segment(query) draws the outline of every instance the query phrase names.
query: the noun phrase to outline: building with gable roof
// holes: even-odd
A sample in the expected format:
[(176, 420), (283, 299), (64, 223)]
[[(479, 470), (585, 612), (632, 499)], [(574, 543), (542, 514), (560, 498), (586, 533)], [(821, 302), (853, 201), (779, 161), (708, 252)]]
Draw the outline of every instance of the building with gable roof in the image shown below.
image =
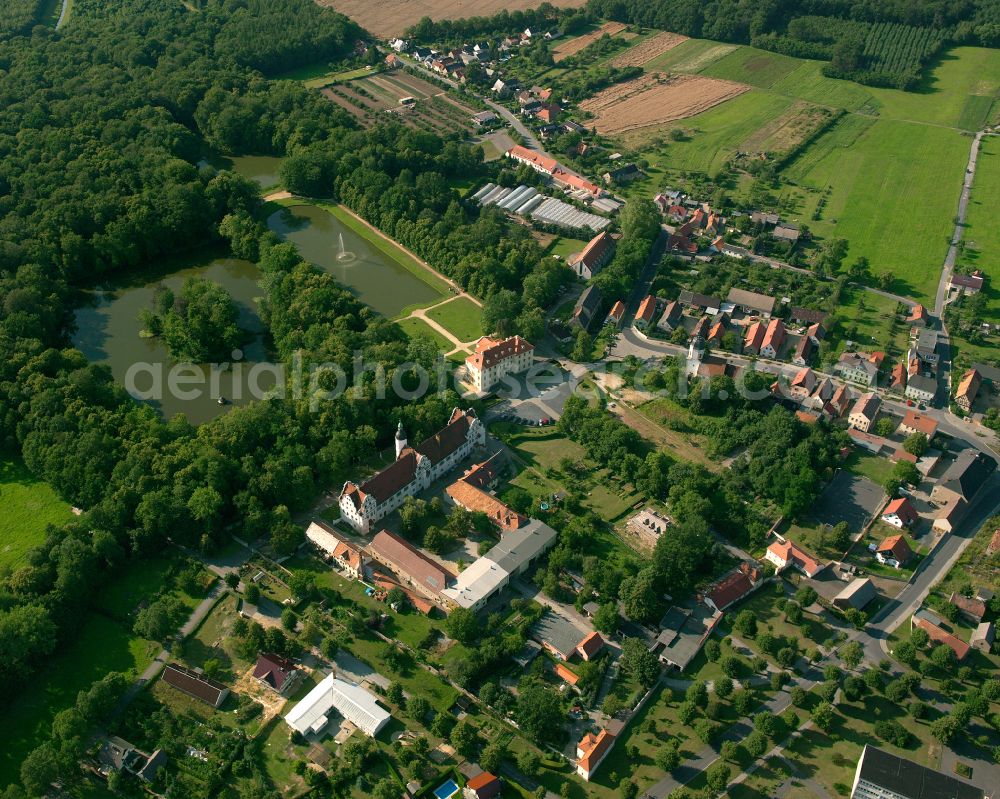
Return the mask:
[(589, 279), (596, 275), (613, 256), (615, 248), (615, 239), (606, 231), (602, 231), (588, 242), (583, 250), (567, 259), (567, 264), (580, 278)]
[(297, 683), (301, 672), (290, 659), (271, 653), (261, 653), (258, 658), (253, 671), (253, 678), (262, 684), (282, 695), (288, 695)]
[(982, 383), (982, 377), (978, 370), (973, 368), (966, 371), (962, 377), (955, 393), (955, 403), (966, 412), (970, 412)]
[(881, 399), (873, 392), (868, 392), (859, 397), (852, 409), (848, 418), (848, 422), (851, 427), (862, 432), (868, 432), (874, 423), (881, 407)]
[(454, 408), (447, 427), (414, 447), (404, 446), (400, 448), (395, 462), (359, 484), (353, 481), (346, 482), (341, 492), (339, 502), (342, 518), (355, 529), (368, 535), (376, 523), (401, 506), (404, 499), (428, 488), (432, 482), (445, 474), (473, 452), (475, 448), (485, 445), (486, 429), (473, 410)]
[(429, 599), (439, 601), (442, 593), (455, 579), (453, 574), (401, 537), (386, 530), (382, 530), (374, 536), (367, 548), (373, 558), (388, 568), (404, 582), (412, 586)]
[[(898, 528), (908, 527), (917, 522), (920, 518), (907, 497), (902, 497), (892, 500), (886, 507), (881, 516), (883, 521)], [(891, 539), (903, 538), (902, 536), (894, 536), (883, 542), (883, 546), (888, 545)], [(882, 546), (878, 551), (881, 552)], [(905, 559), (900, 561), (905, 562)]]
[[(876, 560), (881, 563), (897, 569), (905, 565), (913, 558), (914, 554), (903, 533), (885, 538), (878, 546), (875, 553)], [(905, 505), (897, 509), (897, 514), (905, 511)]]
[(790, 566), (794, 567), (810, 578), (819, 573), (825, 566), (791, 541), (787, 540), (783, 542), (777, 541), (768, 546), (764, 558), (775, 565), (777, 573)]
[(377, 703), (375, 696), (361, 686), (336, 677), (331, 673), (316, 685), (285, 717), (286, 724), (303, 735), (320, 733), (327, 725), (334, 710), (369, 737), (374, 737), (391, 720), (391, 714)]
[(602, 728), (596, 735), (589, 732), (578, 743), (576, 751), (576, 770), (579, 776), (588, 782), (615, 744), (616, 738), (607, 728)]
[(321, 521), (312, 521), (306, 531), (306, 538), (323, 556), (327, 560), (332, 563), (340, 570), (353, 579), (357, 579), (363, 576), (365, 559), (361, 549), (338, 535), (331, 528)]

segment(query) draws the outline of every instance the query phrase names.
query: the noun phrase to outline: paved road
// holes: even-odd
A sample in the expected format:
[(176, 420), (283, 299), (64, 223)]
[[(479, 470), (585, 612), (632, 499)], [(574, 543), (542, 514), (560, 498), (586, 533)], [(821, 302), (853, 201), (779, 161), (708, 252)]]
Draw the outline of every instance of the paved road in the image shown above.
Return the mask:
[(59, 30), (65, 23), (68, 19), (71, 5), (71, 0), (62, 0), (60, 14), (55, 26), (56, 30)]

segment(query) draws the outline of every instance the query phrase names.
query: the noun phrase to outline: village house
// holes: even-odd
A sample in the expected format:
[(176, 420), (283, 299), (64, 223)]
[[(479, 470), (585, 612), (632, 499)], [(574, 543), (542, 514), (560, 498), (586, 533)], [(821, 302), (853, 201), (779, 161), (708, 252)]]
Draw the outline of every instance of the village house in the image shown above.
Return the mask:
[(772, 319), (768, 325), (764, 336), (760, 346), (759, 354), (763, 357), (776, 359), (784, 346), (787, 338), (785, 325), (781, 319)]
[(602, 177), (603, 181), (608, 185), (615, 184), (622, 184), (627, 183), (645, 176), (636, 164), (627, 164), (604, 173)]
[(471, 118), (473, 123), (479, 127), (485, 127), (493, 124), (497, 122), (498, 118), (494, 112), (486, 110), (475, 114)]
[(717, 313), (720, 309), (722, 304), (719, 298), (693, 292), (689, 290), (682, 290), (678, 296), (678, 301), (681, 306), (687, 307), (713, 315)]
[(987, 610), (985, 602), (976, 597), (968, 597), (953, 591), (949, 598), (949, 603), (957, 608), (961, 617), (969, 623), (978, 625), (983, 619)]
[(320, 521), (312, 521), (306, 531), (306, 538), (323, 558), (332, 563), (347, 576), (352, 579), (362, 578), (365, 561), (363, 554), (360, 548), (342, 538), (334, 532), (332, 528)]
[(517, 374), (530, 368), (533, 362), (534, 345), (516, 335), (509, 338), (500, 340), (485, 336), (479, 339), (474, 353), (465, 359), (465, 366), (472, 384), (478, 392), (485, 392), (490, 390), (507, 375)]
[(745, 328), (743, 347), (743, 352), (747, 354), (758, 355), (766, 333), (766, 329), (762, 322), (756, 321)]
[(877, 596), (877, 589), (869, 577), (853, 579), (843, 590), (833, 597), (832, 604), (836, 607), (845, 611), (849, 609), (861, 610)]
[(282, 695), (287, 696), (298, 682), (301, 672), (290, 659), (271, 653), (261, 653), (258, 658), (253, 671), (253, 678), (266, 687)]
[(595, 285), (589, 285), (584, 290), (575, 303), (570, 322), (578, 329), (589, 330), (593, 325), (595, 319), (599, 318), (598, 314), (603, 304), (601, 290)]
[(778, 214), (775, 213), (759, 212), (760, 211), (751, 213), (751, 221), (755, 224), (762, 225), (768, 227), (773, 227), (779, 224), (780, 218)]
[(542, 174), (551, 175), (559, 166), (558, 161), (542, 154), (538, 152), (519, 145), (516, 145), (509, 150), (504, 154), (509, 158), (519, 163), (526, 164)]
[(123, 739), (115, 736), (111, 736), (102, 744), (98, 754), (98, 760), (101, 764), (100, 771), (107, 777), (111, 771), (126, 772), (134, 775), (144, 782), (150, 782), (154, 781), (158, 772), (167, 762), (167, 756), (162, 749), (156, 749), (149, 755)]
[(584, 781), (589, 781), (615, 744), (616, 737), (606, 728), (602, 728), (596, 735), (589, 732), (578, 743), (576, 751), (576, 772)]
[(785, 224), (778, 224), (772, 231), (772, 235), (775, 239), (791, 243), (797, 242), (801, 234), (800, 230), (796, 226)]
[(835, 367), (835, 372), (847, 380), (865, 385), (870, 386), (876, 381), (878, 374), (878, 367), (866, 354), (853, 352), (846, 352), (841, 354)]
[(955, 393), (955, 403), (967, 413), (971, 411), (974, 402), (981, 386), (982, 380), (981, 374), (975, 369), (969, 369), (964, 373)]
[(976, 449), (970, 448), (962, 451), (941, 477), (931, 492), (931, 500), (943, 504), (959, 499), (970, 502), (996, 470), (997, 466), (996, 460)]
[(760, 570), (754, 565), (746, 561), (742, 561), (739, 567), (726, 575), (712, 586), (705, 592), (704, 601), (707, 606), (718, 612), (724, 611), (750, 594), (759, 586), (762, 576)]
[(881, 399), (874, 392), (868, 392), (859, 397), (855, 403), (848, 417), (848, 422), (851, 427), (867, 433), (873, 425), (881, 407)]
[(895, 394), (900, 395), (904, 394), (907, 382), (907, 371), (904, 363), (900, 361), (893, 366), (890, 373), (890, 377), (888, 391)]
[(805, 366), (811, 359), (814, 347), (813, 340), (808, 336), (801, 336), (795, 348), (792, 360), (795, 365)]
[(731, 288), (726, 300), (749, 314), (758, 314), (766, 318), (771, 316), (776, 301), (775, 297), (737, 288)]
[(995, 627), (994, 622), (980, 622), (970, 636), (970, 646), (979, 650), (985, 653), (989, 653), (995, 639)]
[(177, 663), (170, 663), (163, 670), (161, 679), (168, 685), (190, 696), (205, 702), (215, 708), (219, 707), (229, 695), (230, 689), (221, 683), (209, 678), (199, 671), (192, 670)]
[(626, 306), (621, 300), (617, 300), (613, 306), (606, 319), (605, 324), (612, 325), (616, 328), (620, 327), (626, 312)]
[(908, 377), (906, 387), (904, 391), (904, 396), (908, 398), (916, 400), (920, 402), (929, 403), (933, 401), (938, 391), (938, 383), (936, 379), (922, 374), (913, 374)]
[[(910, 526), (918, 521), (919, 517), (908, 498), (903, 497), (893, 500), (887, 505), (881, 516), (883, 521), (893, 526), (901, 529)], [(880, 552), (895, 539), (901, 539), (905, 543), (901, 536), (894, 536), (883, 542), (878, 551)]]
[(683, 316), (680, 304), (676, 301), (670, 301), (666, 306), (664, 311), (656, 325), (658, 329), (668, 333), (673, 331), (682, 321)]
[(984, 276), (982, 271), (977, 269), (968, 275), (960, 274), (953, 274), (950, 281), (951, 288), (969, 295), (973, 295), (978, 293), (982, 290), (984, 283)]
[(442, 476), (471, 454), (475, 448), (485, 445), (486, 428), (471, 409), (463, 410), (455, 408), (446, 427), (414, 448), (409, 447), (401, 429), (397, 431), (395, 462), (359, 484), (352, 481), (345, 482), (340, 495), (339, 505), (343, 519), (358, 531), (367, 534), (377, 522), (402, 505), (404, 499), (428, 488), (432, 482)]
[(913, 353), (922, 363), (934, 365), (940, 360), (939, 345), (940, 338), (938, 331), (928, 328), (919, 331), (913, 349)]
[(461, 478), (446, 488), (446, 495), (455, 505), (468, 511), (485, 514), (494, 525), (501, 531), (510, 531), (518, 528), (527, 522), (527, 518), (521, 515), (492, 495)]
[(929, 321), (929, 314), (925, 306), (916, 303), (911, 310), (905, 321), (911, 327), (926, 327)]
[(648, 650), (656, 655), (661, 664), (683, 672), (699, 653), (707, 640), (722, 620), (723, 613), (711, 607), (709, 603), (697, 603), (691, 608), (671, 606), (659, 622), (660, 633), (648, 646)]
[(567, 265), (580, 277), (589, 280), (599, 272), (613, 256), (615, 249), (615, 241), (607, 231), (603, 231), (589, 241), (582, 251), (570, 256), (567, 261)]
[(925, 415), (910, 409), (904, 416), (897, 430), (901, 434), (907, 436), (916, 433), (920, 433), (924, 434), (930, 443), (936, 433), (938, 425), (936, 421)]
[(825, 566), (789, 540), (783, 542), (777, 541), (769, 545), (766, 551), (765, 559), (773, 564), (779, 573), (789, 566), (795, 567), (809, 578), (815, 577)]
[(810, 396), (816, 388), (817, 380), (814, 372), (810, 368), (806, 367), (798, 372), (792, 380), (790, 384), (790, 394), (792, 398), (799, 402), (801, 402)]
[(829, 316), (829, 314), (825, 312), (817, 310), (799, 307), (792, 307), (790, 315), (791, 320), (807, 326), (818, 324), (823, 325)]
[(468, 779), (463, 792), (464, 799), (495, 799), (500, 796), (502, 787), (499, 779), (494, 775), (489, 772), (484, 771)]
[(875, 555), (878, 562), (896, 569), (906, 565), (913, 557), (913, 553), (904, 535), (899, 534), (885, 538), (878, 546)]
[(637, 329), (642, 330), (647, 329), (655, 317), (658, 305), (658, 299), (653, 295), (648, 295), (641, 302), (635, 316), (633, 324)]

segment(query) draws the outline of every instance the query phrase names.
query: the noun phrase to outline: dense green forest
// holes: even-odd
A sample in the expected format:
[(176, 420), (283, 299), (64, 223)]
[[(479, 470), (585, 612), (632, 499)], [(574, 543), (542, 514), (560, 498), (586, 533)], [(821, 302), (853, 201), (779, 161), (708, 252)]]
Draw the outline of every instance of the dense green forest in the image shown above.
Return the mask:
[(27, 33), (33, 25), (38, 22), (42, 11), (47, 5), (46, 0), (5, 0), (0, 9), (0, 43), (9, 37)]
[(176, 359), (196, 362), (225, 361), (233, 350), (240, 346), (246, 336), (238, 326), (238, 308), (227, 291), (211, 281), (198, 278), (187, 278), (178, 296), (164, 286), (157, 291), (151, 308), (143, 311), (140, 318), (147, 334), (162, 338), (171, 356)]

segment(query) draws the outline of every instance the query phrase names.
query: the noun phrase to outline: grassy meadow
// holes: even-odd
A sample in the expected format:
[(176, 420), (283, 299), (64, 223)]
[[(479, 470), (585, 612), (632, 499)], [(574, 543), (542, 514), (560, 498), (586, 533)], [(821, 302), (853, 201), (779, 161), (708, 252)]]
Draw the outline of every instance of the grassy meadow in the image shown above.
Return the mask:
[(49, 524), (58, 525), (67, 521), (72, 517), (70, 506), (59, 498), (53, 488), (46, 483), (36, 479), (29, 473), (22, 460), (17, 456), (0, 453), (0, 507), (3, 511), (0, 515), (0, 569), (15, 568), (21, 564), (28, 550), (44, 542), (46, 529)]
[(483, 335), (482, 322), (482, 309), (466, 297), (460, 297), (440, 305), (428, 311), (427, 316), (445, 328), (462, 342), (474, 341)]

